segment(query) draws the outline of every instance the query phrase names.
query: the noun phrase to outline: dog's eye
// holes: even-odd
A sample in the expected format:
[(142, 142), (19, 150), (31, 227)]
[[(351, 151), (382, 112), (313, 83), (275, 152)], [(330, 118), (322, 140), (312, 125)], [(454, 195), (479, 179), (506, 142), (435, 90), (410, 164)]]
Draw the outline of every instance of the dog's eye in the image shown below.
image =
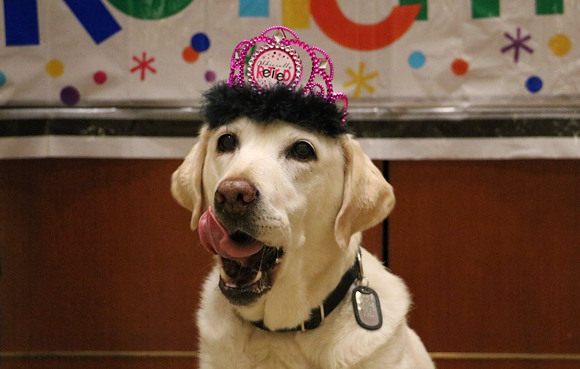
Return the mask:
[(231, 152), (235, 151), (238, 145), (238, 140), (236, 135), (230, 133), (226, 133), (219, 137), (217, 143), (217, 149), (219, 153)]
[(301, 161), (310, 161), (316, 159), (316, 154), (312, 146), (308, 142), (304, 141), (298, 141), (291, 147), (288, 153), (289, 157)]

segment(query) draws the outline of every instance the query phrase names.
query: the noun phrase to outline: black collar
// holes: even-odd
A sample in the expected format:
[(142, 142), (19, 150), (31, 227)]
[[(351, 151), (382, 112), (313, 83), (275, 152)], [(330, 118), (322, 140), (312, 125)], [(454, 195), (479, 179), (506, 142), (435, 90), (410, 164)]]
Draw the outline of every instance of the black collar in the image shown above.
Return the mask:
[[(339, 304), (344, 298), (348, 292), (351, 286), (360, 275), (360, 268), (358, 260), (355, 260), (355, 262), (351, 268), (345, 272), (336, 288), (326, 297), (321, 306), (316, 307), (311, 310), (310, 319), (293, 328), (274, 330), (274, 332), (288, 332), (312, 330), (320, 326), (323, 322), (325, 317), (329, 315)], [(265, 326), (262, 320), (260, 321), (252, 321), (251, 323), (262, 330), (271, 331), (270, 329)]]

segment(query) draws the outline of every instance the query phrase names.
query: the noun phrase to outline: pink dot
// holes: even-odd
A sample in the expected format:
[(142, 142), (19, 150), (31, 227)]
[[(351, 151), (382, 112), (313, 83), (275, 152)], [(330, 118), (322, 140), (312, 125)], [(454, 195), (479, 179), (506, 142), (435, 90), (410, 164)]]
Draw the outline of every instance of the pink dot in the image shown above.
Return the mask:
[(210, 70), (205, 73), (205, 78), (207, 82), (211, 82), (215, 81), (216, 77), (216, 73), (213, 71)]
[(94, 75), (94, 79), (95, 83), (100, 85), (105, 83), (107, 79), (107, 74), (103, 71), (97, 71)]

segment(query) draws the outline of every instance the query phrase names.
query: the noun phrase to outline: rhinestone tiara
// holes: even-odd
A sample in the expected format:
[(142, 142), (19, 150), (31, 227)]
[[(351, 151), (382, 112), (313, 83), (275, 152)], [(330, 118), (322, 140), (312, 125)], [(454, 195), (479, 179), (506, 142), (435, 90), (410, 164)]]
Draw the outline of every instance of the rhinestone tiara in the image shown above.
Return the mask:
[(337, 99), (342, 101), (344, 117), (347, 113), (348, 101), (346, 94), (339, 92), (334, 92), (332, 82), (334, 71), (332, 61), (326, 52), (320, 48), (312, 46), (301, 40), (293, 30), (282, 26), (275, 26), (266, 29), (259, 36), (240, 42), (235, 49), (232, 56), (230, 73), (227, 84), (231, 86), (243, 86), (248, 84), (256, 90), (260, 91), (280, 84), (285, 85), (291, 90), (296, 90), (300, 86), (304, 73), (304, 68), (301, 57), (297, 51), (301, 49), (310, 57), (312, 65), (310, 75), (303, 88), (304, 95), (311, 94), (322, 97), (333, 105)]

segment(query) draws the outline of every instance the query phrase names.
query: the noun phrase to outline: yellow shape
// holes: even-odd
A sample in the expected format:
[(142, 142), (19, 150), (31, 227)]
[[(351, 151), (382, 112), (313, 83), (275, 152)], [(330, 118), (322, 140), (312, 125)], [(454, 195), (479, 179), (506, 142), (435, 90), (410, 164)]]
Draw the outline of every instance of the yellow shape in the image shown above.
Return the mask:
[(282, 0), (282, 20), (284, 26), (293, 29), (306, 29), (310, 28), (310, 0)]
[(51, 77), (56, 78), (60, 77), (64, 72), (64, 65), (60, 60), (56, 59), (53, 59), (48, 62), (47, 62), (45, 67), (46, 71)]
[(344, 84), (344, 87), (356, 86), (354, 96), (357, 100), (360, 96), (361, 90), (363, 87), (373, 94), (375, 92), (375, 88), (367, 83), (368, 80), (378, 77), (378, 72), (376, 71), (366, 75), (364, 73), (365, 66), (366, 66), (364, 62), (360, 62), (358, 73), (355, 73), (352, 69), (348, 68), (346, 72), (353, 78)]
[(563, 34), (555, 34), (549, 41), (548, 45), (554, 55), (559, 56), (563, 56), (567, 54), (571, 49), (572, 45), (571, 41), (569, 37)]

